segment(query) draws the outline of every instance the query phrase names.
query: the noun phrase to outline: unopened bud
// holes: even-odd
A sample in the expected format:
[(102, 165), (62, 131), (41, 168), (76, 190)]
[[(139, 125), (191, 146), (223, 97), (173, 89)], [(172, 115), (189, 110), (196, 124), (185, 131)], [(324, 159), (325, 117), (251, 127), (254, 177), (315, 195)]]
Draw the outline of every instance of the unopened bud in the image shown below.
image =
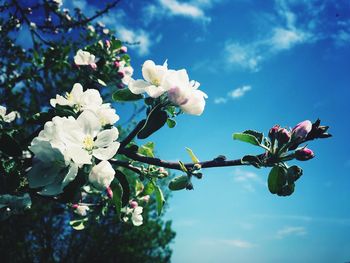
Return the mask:
[(292, 130), (292, 135), (293, 139), (297, 139), (301, 140), (305, 138), (311, 130), (312, 129), (312, 125), (311, 121), (307, 120), (304, 121), (296, 125)]
[(200, 170), (202, 168), (201, 165), (202, 164), (197, 163), (195, 165), (194, 163), (194, 167), (193, 165), (194, 170)]
[(108, 187), (106, 190), (106, 191), (108, 198), (112, 199), (113, 197), (113, 192), (111, 188), (112, 187)]
[(90, 67), (95, 70), (97, 69), (97, 67), (96, 63), (92, 63), (91, 62)]
[(274, 140), (276, 137), (277, 132), (279, 131), (280, 127), (279, 125), (274, 125), (276, 126), (273, 126), (270, 130), (268, 135), (271, 140)]
[(76, 209), (80, 206), (77, 204), (73, 204), (72, 207), (74, 209)]
[(194, 188), (192, 183), (190, 182), (189, 182), (186, 187), (187, 190), (193, 190)]
[(115, 61), (114, 64), (115, 67), (118, 68), (120, 67), (120, 62), (119, 61)]
[(109, 49), (111, 45), (110, 41), (108, 40), (106, 40), (105, 43), (106, 47)]
[(129, 203), (131, 208), (135, 208), (138, 207), (138, 203), (135, 201), (130, 201)]
[(312, 159), (314, 156), (314, 155), (313, 151), (307, 148), (301, 148), (303, 149), (296, 150), (295, 153), (295, 157), (297, 160), (304, 161)]
[(159, 173), (166, 177), (167, 175), (168, 177), (168, 172), (165, 168), (161, 167), (159, 169)]
[(142, 200), (145, 202), (149, 202), (150, 198), (150, 196), (148, 195), (146, 195), (142, 197)]
[(122, 46), (120, 49), (120, 53), (127, 53), (127, 47), (126, 46)]
[(124, 87), (126, 86), (122, 83), (118, 83), (120, 84), (117, 84), (117, 88), (120, 89), (126, 88)]
[(278, 141), (279, 145), (283, 145), (289, 142), (289, 141), (291, 137), (290, 133), (287, 129), (283, 128), (279, 130), (276, 136), (276, 137)]
[(120, 71), (118, 71), (118, 77), (120, 78), (124, 78), (125, 75), (124, 72)]

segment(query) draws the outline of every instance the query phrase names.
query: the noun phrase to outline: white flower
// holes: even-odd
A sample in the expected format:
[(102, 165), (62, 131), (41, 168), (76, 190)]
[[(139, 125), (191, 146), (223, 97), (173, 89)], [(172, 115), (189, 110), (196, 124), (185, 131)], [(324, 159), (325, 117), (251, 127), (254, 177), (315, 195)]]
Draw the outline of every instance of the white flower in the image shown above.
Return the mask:
[(128, 85), (131, 80), (132, 80), (132, 76), (134, 71), (132, 67), (130, 66), (124, 66), (126, 65), (125, 61), (121, 61), (119, 64), (119, 67), (118, 72), (122, 73), (123, 75), (123, 76), (122, 80), (123, 84)]
[(3, 121), (9, 123), (15, 120), (16, 116), (18, 119), (20, 116), (20, 115), (17, 111), (13, 111), (9, 113), (6, 116), (6, 111), (7, 111), (6, 107), (2, 106), (0, 106), (0, 121)]
[(199, 83), (194, 81), (190, 81), (186, 70), (182, 69), (183, 70), (173, 71), (169, 73), (164, 82), (164, 86), (168, 93), (168, 97), (170, 101), (177, 105), (186, 113), (194, 115), (201, 115), (204, 110), (205, 104), (205, 100), (208, 96), (203, 92), (197, 89), (200, 85)]
[(71, 92), (66, 94), (65, 96), (57, 95), (55, 99), (50, 99), (50, 103), (54, 108), (56, 105), (67, 106), (73, 108), (76, 112), (80, 112), (86, 110), (90, 110), (94, 112), (99, 118), (102, 126), (109, 124), (112, 125), (119, 120), (119, 116), (115, 113), (115, 109), (113, 109), (109, 103), (104, 103), (100, 94), (98, 90), (94, 89), (88, 89), (84, 92), (82, 85), (76, 82), (73, 87)]
[(89, 182), (97, 189), (102, 191), (107, 189), (110, 185), (114, 178), (115, 172), (111, 164), (107, 161), (101, 161), (101, 162), (93, 167), (89, 175)]
[(84, 51), (80, 49), (79, 49), (74, 57), (74, 63), (77, 65), (89, 65), (93, 67), (93, 68), (96, 67), (96, 63), (97, 61), (94, 55), (88, 52), (89, 51)]
[(131, 80), (128, 85), (131, 92), (135, 94), (141, 94), (145, 92), (152, 98), (156, 98), (160, 96), (167, 91), (163, 86), (165, 78), (169, 72), (167, 65), (167, 61), (165, 61), (163, 65), (156, 65), (152, 60), (148, 60), (143, 63), (142, 69), (142, 73), (144, 80), (138, 79), (140, 80)]
[[(115, 127), (101, 131), (101, 124), (96, 114), (92, 111), (86, 110), (76, 119), (72, 117), (55, 117), (44, 125), (44, 129), (40, 132), (38, 137), (34, 138), (30, 147), (30, 150), (35, 153), (36, 157), (44, 162), (55, 160), (58, 158), (50, 156), (54, 154), (51, 149), (45, 150), (42, 146), (42, 141), (47, 141), (65, 157), (59, 162), (63, 162), (67, 165), (72, 161), (79, 166), (86, 164), (91, 164), (92, 155), (93, 156), (101, 160), (107, 160), (113, 157), (116, 153), (119, 147), (119, 142), (114, 141), (119, 137), (118, 129)], [(45, 153), (50, 151), (50, 154)]]
[(135, 226), (139, 226), (143, 224), (143, 216), (142, 218), (143, 207), (139, 206), (135, 208), (134, 207), (131, 218), (132, 222)]
[(84, 205), (78, 205), (76, 209), (75, 210), (76, 213), (81, 216), (86, 216), (88, 211), (90, 210), (88, 206)]
[(74, 180), (78, 172), (78, 166), (73, 163), (67, 164), (64, 157), (62, 153), (59, 149), (53, 147), (50, 142), (42, 140), (35, 138), (32, 143), (30, 150), (34, 153), (37, 160), (29, 171), (28, 176), (29, 187), (34, 188), (44, 187), (38, 194), (47, 195), (56, 195), (62, 193), (65, 186), (67, 186), (70, 182)]

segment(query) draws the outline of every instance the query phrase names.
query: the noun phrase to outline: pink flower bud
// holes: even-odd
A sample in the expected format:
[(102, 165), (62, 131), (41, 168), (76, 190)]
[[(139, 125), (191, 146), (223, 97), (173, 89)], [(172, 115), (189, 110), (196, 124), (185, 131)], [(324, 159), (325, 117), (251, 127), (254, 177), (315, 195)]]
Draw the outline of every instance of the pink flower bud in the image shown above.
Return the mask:
[(126, 88), (124, 87), (126, 86), (122, 83), (118, 83), (120, 84), (117, 84), (117, 88), (120, 89)]
[(149, 202), (150, 198), (150, 196), (148, 195), (146, 195), (142, 197), (142, 200), (146, 202)]
[(76, 209), (80, 206), (77, 204), (73, 204), (72, 207), (74, 209)]
[(118, 71), (118, 77), (120, 78), (124, 78), (125, 75), (124, 72), (120, 71)]
[(280, 128), (280, 125), (277, 125), (273, 126), (270, 130), (268, 135), (271, 140), (274, 140), (276, 137), (276, 135)]
[(311, 121), (307, 120), (304, 121), (296, 125), (292, 130), (292, 137), (296, 139), (302, 139), (306, 138), (306, 137), (311, 130), (312, 129), (312, 125)]
[(295, 157), (297, 160), (304, 161), (312, 159), (315, 155), (314, 155), (313, 151), (307, 148), (301, 148), (303, 149), (296, 150), (295, 153)]
[(106, 190), (106, 191), (108, 198), (112, 199), (113, 197), (113, 192), (111, 188), (112, 187), (108, 187)]
[(127, 53), (127, 47), (126, 46), (122, 46), (120, 49), (120, 53)]
[(96, 63), (92, 63), (91, 62), (90, 67), (95, 70), (97, 69), (97, 67)]
[(284, 128), (283, 128), (279, 130), (276, 136), (278, 141), (279, 145), (283, 145), (289, 142), (289, 141), (291, 137), (291, 136), (288, 130)]
[(114, 64), (115, 67), (118, 68), (120, 67), (120, 62), (119, 61), (115, 61)]
[(129, 203), (131, 208), (135, 208), (138, 207), (138, 203), (135, 201), (130, 201)]
[(105, 43), (106, 47), (109, 49), (111, 45), (110, 41), (108, 40), (106, 40)]

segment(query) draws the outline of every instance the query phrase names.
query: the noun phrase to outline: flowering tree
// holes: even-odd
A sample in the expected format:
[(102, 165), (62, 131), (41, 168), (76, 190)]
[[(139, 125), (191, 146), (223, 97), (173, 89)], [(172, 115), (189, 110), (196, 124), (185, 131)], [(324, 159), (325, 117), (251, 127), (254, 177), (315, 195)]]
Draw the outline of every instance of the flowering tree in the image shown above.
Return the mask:
[[(246, 155), (238, 159), (228, 160), (222, 155), (207, 161), (200, 161), (190, 148), (186, 149), (193, 162), (189, 163), (166, 161), (156, 156), (154, 143), (144, 140), (165, 126), (175, 128), (177, 115), (190, 114), (196, 118), (204, 112), (207, 95), (199, 89), (200, 83), (190, 79), (185, 69), (169, 69), (167, 60), (161, 66), (150, 60), (145, 61), (141, 69), (143, 78), (135, 80), (126, 45), (102, 24), (93, 25), (92, 21), (116, 5), (118, 1), (113, 2), (92, 17), (87, 17), (78, 10), (73, 14), (60, 8), (60, 0), (45, 0), (33, 6), (25, 5), (16, 0), (12, 0), (4, 4), (1, 9), (5, 15), (1, 19), (2, 55), (0, 126), (1, 193), (0, 200), (1, 217), (5, 218), (30, 207), (35, 195), (65, 204), (73, 211), (75, 216), (69, 224), (76, 230), (84, 229), (92, 220), (98, 220), (112, 210), (116, 219), (139, 227), (143, 222), (143, 209), (152, 197), (155, 201), (157, 214), (161, 214), (165, 201), (161, 184), (168, 175), (167, 169), (179, 171), (183, 174), (172, 179), (168, 185), (170, 191), (193, 189), (193, 178), (202, 179), (202, 170), (215, 167), (251, 165), (257, 168), (269, 167), (268, 188), (273, 195), (288, 196), (294, 192), (296, 182), (302, 174), (302, 167), (286, 164), (293, 160), (306, 161), (314, 157), (314, 153), (304, 145), (307, 141), (329, 137), (326, 126), (320, 126), (320, 120), (313, 122), (306, 120), (289, 129), (276, 125), (271, 128), (266, 137), (260, 132), (249, 130), (233, 134), (233, 139), (248, 143), (263, 149), (260, 155)], [(122, 128), (117, 112), (119, 103), (136, 103), (139, 122), (134, 125)], [(24, 51), (15, 41), (12, 33), (26, 27), (33, 41), (33, 48)], [(69, 34), (80, 40), (56, 37)]]

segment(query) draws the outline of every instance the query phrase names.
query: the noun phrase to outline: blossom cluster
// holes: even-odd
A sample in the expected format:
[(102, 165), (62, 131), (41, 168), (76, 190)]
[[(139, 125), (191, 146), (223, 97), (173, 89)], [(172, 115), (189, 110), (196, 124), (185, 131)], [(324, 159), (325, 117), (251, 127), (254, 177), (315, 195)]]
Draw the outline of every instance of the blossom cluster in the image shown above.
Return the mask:
[(140, 79), (136, 80), (132, 79), (128, 82), (128, 87), (132, 93), (137, 94), (147, 93), (151, 98), (157, 98), (165, 94), (166, 94), (169, 101), (180, 108), (183, 112), (194, 115), (200, 115), (203, 113), (205, 105), (205, 100), (208, 96), (200, 90), (198, 90), (200, 83), (194, 81), (190, 81), (186, 69), (176, 70), (168, 69), (167, 61), (165, 61), (163, 65), (156, 65), (151, 59), (144, 62), (142, 69), (142, 74), (144, 79)]
[(44, 128), (33, 140), (29, 148), (35, 155), (35, 162), (28, 175), (29, 186), (32, 188), (41, 188), (39, 193), (43, 195), (57, 195), (63, 192), (64, 187), (70, 182), (75, 179), (80, 168), (87, 166), (89, 171), (88, 180), (96, 189), (102, 191), (107, 189), (114, 177), (115, 172), (109, 161), (117, 152), (120, 144), (117, 140), (119, 133), (117, 128), (113, 126), (119, 117), (109, 103), (104, 103), (99, 92), (94, 89), (88, 89), (84, 92), (81, 84), (77, 83), (73, 87), (72, 91), (64, 96), (57, 95), (55, 99), (51, 99), (50, 103), (54, 107), (62, 106), (70, 108), (79, 115), (76, 119), (72, 116), (66, 117), (55, 116), (52, 120), (45, 123)]

